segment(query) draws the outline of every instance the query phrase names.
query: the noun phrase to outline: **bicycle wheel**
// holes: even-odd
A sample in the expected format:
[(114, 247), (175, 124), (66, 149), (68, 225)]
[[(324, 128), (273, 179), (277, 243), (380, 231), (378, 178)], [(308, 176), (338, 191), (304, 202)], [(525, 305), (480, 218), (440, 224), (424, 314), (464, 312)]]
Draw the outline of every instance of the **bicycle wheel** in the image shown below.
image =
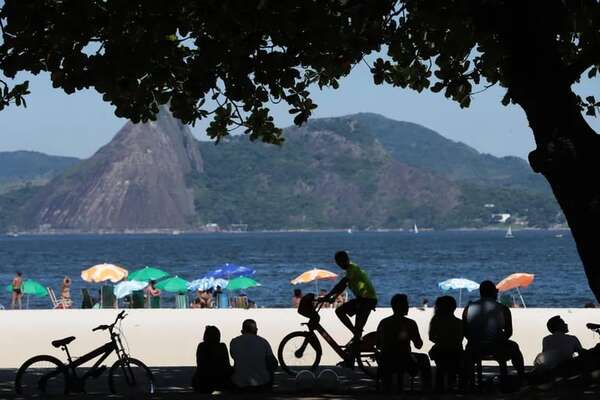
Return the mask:
[(278, 356), (279, 362), (283, 370), (291, 376), (295, 376), (299, 370), (306, 369), (315, 371), (319, 364), (322, 354), (322, 349), (318, 340), (314, 333), (303, 331), (297, 331), (289, 334), (283, 339), (278, 348)]
[(17, 372), (15, 380), (15, 391), (18, 395), (22, 395), (26, 398), (41, 397), (41, 398), (58, 397), (67, 393), (67, 370), (65, 366), (61, 361), (54, 357), (49, 355), (39, 355), (31, 358), (24, 363), (22, 365)]
[(139, 360), (132, 358), (117, 360), (111, 367), (109, 373), (109, 387), (112, 394), (127, 394), (128, 396), (155, 394), (155, 385), (152, 372), (144, 363)]
[(357, 357), (357, 363), (360, 369), (368, 376), (375, 379), (377, 376), (378, 365), (377, 360), (378, 356), (377, 345), (377, 336), (375, 331), (364, 336), (361, 340)]

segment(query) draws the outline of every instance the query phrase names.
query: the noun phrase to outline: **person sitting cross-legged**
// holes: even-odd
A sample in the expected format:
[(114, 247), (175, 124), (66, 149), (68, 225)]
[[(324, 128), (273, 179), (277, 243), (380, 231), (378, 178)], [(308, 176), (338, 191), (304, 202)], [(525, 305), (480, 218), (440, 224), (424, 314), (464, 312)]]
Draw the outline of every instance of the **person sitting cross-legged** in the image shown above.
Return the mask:
[(442, 296), (436, 299), (434, 313), (429, 325), (429, 338), (434, 344), (429, 353), (431, 359), (435, 361), (436, 365), (436, 390), (443, 393), (445, 388), (444, 381), (447, 378), (449, 386), (454, 382), (457, 375), (462, 375), (463, 353), (463, 330), (462, 321), (454, 315), (457, 306), (454, 298), (450, 296)]
[(274, 373), (278, 365), (277, 359), (274, 356), (270, 345), (267, 340), (257, 335), (257, 325), (255, 321), (251, 319), (246, 319), (242, 325), (241, 335), (233, 339), (230, 344), (230, 354), (234, 361), (234, 371), (232, 377), (232, 381), (236, 388), (245, 393), (252, 392), (266, 392), (271, 391), (274, 377)]
[(510, 309), (497, 301), (498, 291), (493, 282), (487, 280), (480, 283), (480, 299), (469, 303), (463, 312), (463, 329), (468, 342), (465, 351), (465, 364), (469, 379), (473, 379), (473, 364), (482, 357), (492, 356), (494, 359), (504, 362), (511, 360), (521, 382), (524, 376), (524, 360), (518, 344), (510, 339), (513, 333), (512, 320)]
[[(392, 297), (391, 304), (393, 315), (384, 319), (379, 323), (377, 331), (377, 348), (379, 352), (378, 360), (379, 370), (379, 375), (382, 381), (384, 391), (388, 393), (392, 392), (393, 380), (393, 375), (397, 373), (398, 391), (402, 390), (403, 373), (407, 373), (412, 376), (416, 376), (422, 368), (421, 362), (417, 359), (416, 355), (411, 353), (411, 342), (417, 349), (421, 349), (423, 345), (416, 322), (406, 316), (409, 310), (408, 299), (405, 294), (397, 294)], [(425, 371), (424, 378), (428, 379), (429, 371)], [(429, 369), (429, 360), (427, 359), (426, 368)]]

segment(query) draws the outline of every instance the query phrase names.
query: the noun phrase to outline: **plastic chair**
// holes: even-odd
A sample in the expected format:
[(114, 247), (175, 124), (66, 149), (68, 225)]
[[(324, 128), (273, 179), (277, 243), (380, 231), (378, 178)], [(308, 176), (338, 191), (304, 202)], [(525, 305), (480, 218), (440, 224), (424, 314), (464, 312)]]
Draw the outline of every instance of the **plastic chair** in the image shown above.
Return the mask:
[(155, 297), (150, 297), (150, 308), (154, 309), (158, 309), (161, 308), (160, 305), (160, 296), (153, 296)]
[(176, 308), (179, 309), (187, 309), (188, 307), (188, 296), (185, 294), (177, 294), (175, 298), (176, 304)]
[(82, 290), (81, 288), (82, 298), (82, 303), (81, 308), (84, 309), (89, 309), (93, 308), (94, 304), (95, 303), (90, 295), (88, 290), (87, 288), (83, 288)]
[(101, 291), (101, 309), (115, 308), (116, 306), (116, 298), (114, 294), (113, 289), (111, 286), (102, 286)]
[(131, 306), (133, 309), (145, 308), (145, 302), (144, 291), (142, 290), (136, 290), (138, 291), (133, 291), (131, 297), (132, 297)]
[(52, 303), (54, 309), (64, 309), (69, 308), (69, 304), (67, 304), (62, 298), (58, 300), (52, 288), (48, 287), (47, 286), (47, 291), (50, 299)]

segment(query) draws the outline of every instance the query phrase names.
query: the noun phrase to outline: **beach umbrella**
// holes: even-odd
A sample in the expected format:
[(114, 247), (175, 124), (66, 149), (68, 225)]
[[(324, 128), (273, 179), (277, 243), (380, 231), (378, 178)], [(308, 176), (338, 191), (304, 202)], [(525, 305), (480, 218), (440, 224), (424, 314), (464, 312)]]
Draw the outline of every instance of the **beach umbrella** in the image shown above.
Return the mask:
[(527, 273), (513, 273), (505, 278), (496, 285), (496, 287), (500, 292), (504, 292), (515, 288), (524, 306), (526, 309), (526, 305), (521, 294), (520, 289), (523, 288), (527, 288), (534, 280), (535, 275)]
[(182, 293), (187, 292), (188, 288), (189, 282), (181, 278), (176, 275), (176, 276), (165, 279), (156, 284), (156, 288), (169, 292)]
[(471, 280), (464, 278), (453, 278), (442, 282), (438, 283), (438, 287), (444, 291), (453, 290), (459, 290), (459, 308), (462, 300), (462, 290), (464, 289), (470, 292), (475, 290), (479, 288), (479, 284)]
[(129, 272), (125, 269), (113, 264), (108, 264), (103, 264), (95, 265), (81, 272), (81, 277), (84, 281), (89, 282), (98, 283), (108, 281), (115, 283), (127, 278)]
[(303, 273), (289, 282), (294, 285), (315, 281), (316, 289), (317, 296), (319, 291), (318, 282), (321, 280), (335, 280), (338, 275), (332, 272), (327, 270), (314, 268)]
[(201, 278), (190, 282), (188, 286), (188, 290), (196, 291), (200, 290), (205, 291), (205, 290), (214, 289), (219, 286), (223, 289), (227, 287), (228, 281), (224, 279), (218, 278), (217, 279), (213, 278)]
[(205, 277), (209, 278), (211, 277), (216, 279), (219, 278), (230, 280), (229, 279), (242, 276), (253, 276), (256, 271), (251, 268), (234, 264), (227, 263), (218, 267), (214, 270), (206, 274)]
[(230, 280), (228, 284), (227, 289), (230, 291), (242, 290), (257, 286), (262, 286), (258, 282), (253, 279), (246, 277), (242, 276)]
[(134, 280), (130, 280), (121, 282), (114, 286), (113, 292), (117, 299), (120, 299), (127, 296), (132, 294), (133, 291), (141, 290), (145, 288), (148, 284), (147, 282), (138, 281)]
[(164, 278), (169, 276), (169, 273), (154, 267), (146, 266), (143, 268), (135, 271), (129, 274), (128, 280), (132, 281), (136, 281), (147, 282), (151, 280), (157, 281)]

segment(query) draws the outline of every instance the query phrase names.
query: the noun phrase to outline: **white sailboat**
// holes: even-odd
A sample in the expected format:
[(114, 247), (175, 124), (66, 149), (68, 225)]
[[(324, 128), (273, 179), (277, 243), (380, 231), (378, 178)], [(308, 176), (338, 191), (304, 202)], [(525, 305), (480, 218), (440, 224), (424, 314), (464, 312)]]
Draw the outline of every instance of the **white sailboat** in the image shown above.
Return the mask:
[(415, 222), (413, 229), (413, 233), (416, 234), (420, 233), (419, 232), (418, 228)]
[(506, 232), (505, 237), (506, 238), (514, 238), (514, 236), (512, 232), (512, 228), (513, 227), (509, 226)]

